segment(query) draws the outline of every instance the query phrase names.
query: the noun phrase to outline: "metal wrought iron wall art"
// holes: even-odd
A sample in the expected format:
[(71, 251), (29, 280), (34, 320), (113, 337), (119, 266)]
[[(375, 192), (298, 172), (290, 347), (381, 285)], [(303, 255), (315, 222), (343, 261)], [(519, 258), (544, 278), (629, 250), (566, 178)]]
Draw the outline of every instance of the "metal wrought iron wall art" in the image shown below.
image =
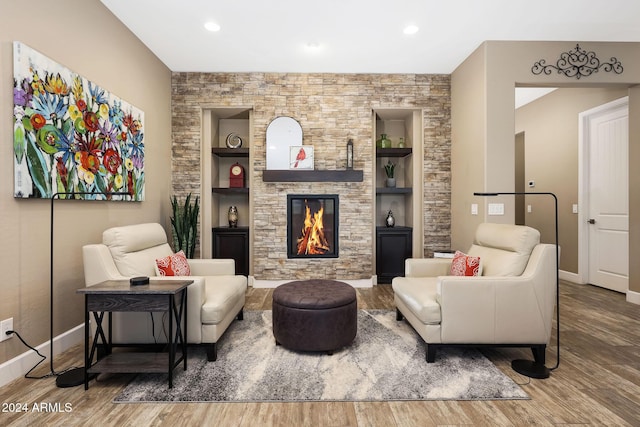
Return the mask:
[(602, 69), (606, 72), (614, 72), (620, 75), (623, 71), (622, 63), (616, 57), (611, 57), (610, 62), (601, 62), (593, 51), (588, 52), (582, 48), (577, 44), (575, 49), (561, 54), (555, 65), (547, 65), (543, 58), (534, 64), (531, 70), (533, 74), (538, 75), (543, 73), (547, 75), (551, 74), (553, 70), (568, 77), (575, 77), (578, 79), (592, 75)]

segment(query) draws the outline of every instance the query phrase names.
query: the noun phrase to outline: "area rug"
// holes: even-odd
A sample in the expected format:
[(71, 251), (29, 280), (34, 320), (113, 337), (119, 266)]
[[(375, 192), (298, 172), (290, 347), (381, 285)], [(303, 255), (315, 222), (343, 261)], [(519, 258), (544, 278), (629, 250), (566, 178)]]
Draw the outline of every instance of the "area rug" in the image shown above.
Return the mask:
[(180, 366), (174, 371), (173, 388), (168, 389), (167, 374), (138, 374), (113, 401), (121, 403), (142, 402), (218, 402), (369, 401), (409, 400), (473, 400), (528, 399), (528, 395), (477, 350), (448, 348), (439, 351), (435, 363), (426, 364), (424, 343), (413, 329), (404, 321), (395, 321), (395, 311), (383, 310), (358, 310), (358, 333), (352, 345), (332, 354), (295, 352), (276, 345), (273, 337), (271, 311), (245, 311), (243, 321), (234, 321), (218, 344), (218, 361), (207, 363), (204, 348), (190, 346), (187, 371)]

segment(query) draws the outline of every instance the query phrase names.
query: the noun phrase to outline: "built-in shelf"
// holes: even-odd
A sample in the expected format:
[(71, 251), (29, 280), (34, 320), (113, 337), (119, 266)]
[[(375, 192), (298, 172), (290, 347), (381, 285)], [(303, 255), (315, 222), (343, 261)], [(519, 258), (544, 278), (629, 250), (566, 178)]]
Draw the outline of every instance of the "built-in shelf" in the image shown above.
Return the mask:
[[(371, 148), (375, 152), (372, 172), (375, 184), (375, 234), (376, 248), (374, 256), (378, 283), (390, 283), (393, 278), (404, 275), (405, 259), (412, 257), (421, 258), (424, 251), (423, 214), (423, 164), (424, 160), (423, 141), (424, 137), (423, 112), (421, 108), (376, 108), (374, 112), (373, 129), (376, 141), (385, 133), (395, 148)], [(385, 165), (389, 162), (395, 164), (395, 175), (397, 187), (385, 187), (386, 177)], [(385, 227), (387, 214), (392, 209), (396, 227)], [(401, 138), (406, 146), (398, 148)]]
[(266, 182), (363, 182), (363, 170), (263, 170), (263, 181)]
[(220, 157), (249, 157), (249, 148), (232, 148), (216, 147), (212, 147), (212, 153)]
[(376, 194), (411, 194), (413, 190), (411, 187), (380, 187), (376, 188)]
[(376, 157), (405, 157), (410, 154), (412, 154), (412, 148), (376, 148)]
[(226, 195), (237, 194), (247, 194), (249, 193), (249, 189), (248, 187), (236, 188), (225, 188), (215, 187), (211, 189), (213, 193)]

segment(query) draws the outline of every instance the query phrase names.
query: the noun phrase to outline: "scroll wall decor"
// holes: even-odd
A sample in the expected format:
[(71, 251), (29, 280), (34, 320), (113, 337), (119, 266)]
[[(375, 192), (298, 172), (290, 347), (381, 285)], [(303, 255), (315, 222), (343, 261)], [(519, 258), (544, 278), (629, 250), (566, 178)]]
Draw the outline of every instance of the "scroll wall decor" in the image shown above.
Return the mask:
[(547, 65), (545, 59), (540, 60), (534, 64), (531, 70), (533, 74), (538, 75), (543, 73), (547, 75), (551, 74), (555, 69), (558, 74), (563, 74), (568, 77), (575, 77), (579, 79), (582, 77), (587, 77), (597, 72), (601, 69), (607, 72), (614, 72), (620, 75), (623, 71), (622, 63), (616, 57), (611, 57), (609, 62), (601, 62), (594, 52), (585, 50), (580, 48), (578, 43), (575, 49), (561, 54), (555, 65)]
[(144, 113), (138, 109), (86, 79), (20, 42), (14, 42), (14, 86), (13, 90), (14, 106), (14, 198), (48, 198), (57, 193), (76, 193), (72, 197), (79, 199), (99, 199), (143, 201), (145, 193), (144, 152)]

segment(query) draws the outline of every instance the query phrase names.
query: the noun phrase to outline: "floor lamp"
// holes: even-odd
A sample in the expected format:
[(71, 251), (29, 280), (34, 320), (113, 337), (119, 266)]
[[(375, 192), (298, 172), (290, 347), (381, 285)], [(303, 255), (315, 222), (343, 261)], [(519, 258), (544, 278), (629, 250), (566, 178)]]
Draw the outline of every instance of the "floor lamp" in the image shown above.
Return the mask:
[(559, 251), (558, 228), (558, 203), (556, 195), (550, 192), (473, 192), (474, 196), (480, 196), (487, 197), (503, 195), (524, 195), (522, 196), (539, 195), (550, 196), (554, 198), (555, 216), (555, 237), (556, 255), (555, 259), (556, 265), (556, 318), (557, 340), (557, 360), (556, 365), (552, 368), (548, 368), (543, 364), (536, 361), (521, 359), (513, 360), (511, 365), (513, 370), (521, 374), (531, 378), (543, 379), (550, 377), (550, 371), (557, 369), (560, 363), (560, 326), (559, 303)]
[(51, 375), (56, 376), (56, 385), (61, 388), (73, 387), (84, 384), (84, 368), (75, 367), (59, 373), (54, 371), (53, 356), (53, 352), (54, 328), (53, 323), (54, 319), (53, 312), (54, 306), (53, 301), (54, 285), (53, 287), (54, 267), (54, 201), (62, 196), (73, 197), (77, 195), (89, 195), (120, 196), (129, 196), (127, 192), (59, 192), (52, 195), (50, 199), (51, 203), (50, 208), (50, 367)]

